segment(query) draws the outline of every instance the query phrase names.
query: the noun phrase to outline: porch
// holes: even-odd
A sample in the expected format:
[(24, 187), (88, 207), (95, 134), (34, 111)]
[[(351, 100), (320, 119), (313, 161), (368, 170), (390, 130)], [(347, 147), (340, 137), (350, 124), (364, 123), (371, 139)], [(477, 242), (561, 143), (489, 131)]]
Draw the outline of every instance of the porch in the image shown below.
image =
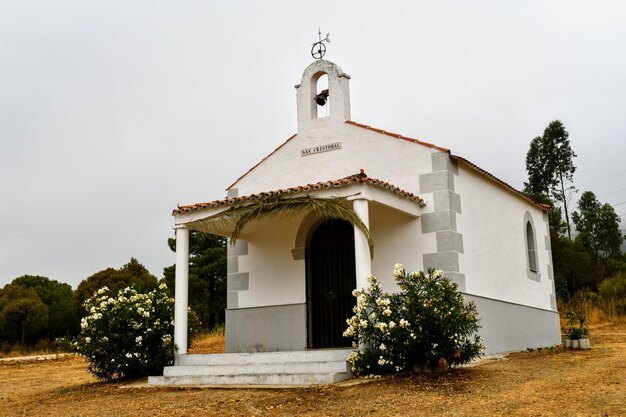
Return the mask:
[[(149, 383), (157, 385), (240, 384), (267, 384), (305, 385), (331, 383), (352, 377), (347, 359), (351, 351), (348, 340), (342, 336), (355, 301), (351, 294), (354, 288), (365, 288), (367, 275), (385, 270), (390, 276), (394, 262), (406, 262), (407, 257), (418, 258), (419, 222), (423, 201), (418, 197), (381, 181), (371, 179), (362, 173), (343, 179), (233, 199), (181, 208), (176, 215), (176, 235), (175, 342), (178, 347), (175, 366), (165, 368), (163, 377), (152, 377)], [(277, 217), (268, 216), (251, 222), (241, 231), (238, 243), (229, 247), (228, 300), (226, 315), (226, 353), (217, 355), (187, 355), (188, 240), (190, 229), (231, 237), (238, 218), (233, 215), (233, 207), (251, 207), (250, 202), (267, 197), (293, 202), (294, 197), (286, 194), (299, 194), (317, 200), (336, 200), (358, 218), (350, 222), (341, 219), (304, 211), (293, 216)], [(377, 242), (377, 258), (373, 261), (373, 240)]]

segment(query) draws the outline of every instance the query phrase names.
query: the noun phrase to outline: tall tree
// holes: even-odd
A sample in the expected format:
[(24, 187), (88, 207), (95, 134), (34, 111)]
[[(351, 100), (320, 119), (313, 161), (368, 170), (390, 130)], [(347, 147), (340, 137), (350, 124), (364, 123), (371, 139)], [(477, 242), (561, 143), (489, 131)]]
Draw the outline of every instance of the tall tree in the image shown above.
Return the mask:
[[(204, 327), (210, 329), (224, 322), (224, 317), (226, 305), (226, 288), (227, 262), (226, 239), (222, 237), (191, 230), (189, 246), (189, 305), (198, 315)], [(175, 265), (164, 268), (164, 279), (173, 295), (175, 286)], [(176, 248), (176, 242), (174, 238), (170, 238), (167, 243), (173, 252)]]
[(590, 191), (587, 191), (582, 194), (578, 204), (578, 211), (575, 211), (572, 216), (578, 232), (577, 240), (581, 243), (584, 248), (596, 256), (601, 257), (614, 257), (621, 254), (621, 245), (624, 239), (619, 227), (620, 218), (609, 204), (602, 205), (597, 199), (594, 193)]
[(131, 258), (129, 262), (119, 269), (109, 268), (98, 272), (92, 275), (81, 282), (74, 293), (72, 302), (74, 314), (81, 319), (85, 314), (83, 303), (102, 287), (107, 286), (113, 293), (127, 287), (133, 287), (139, 292), (148, 292), (157, 287), (158, 281), (137, 259)]
[(34, 289), (30, 288), (24, 288), (18, 285), (8, 284), (0, 291), (0, 335), (2, 339), (12, 341), (19, 341), (24, 344), (35, 339), (41, 331), (47, 327), (48, 321), (48, 308), (41, 300)]
[(526, 158), (526, 168), (529, 180), (525, 185), (525, 190), (531, 194), (541, 194), (550, 199), (559, 202), (563, 206), (568, 237), (571, 241), (571, 228), (568, 204), (567, 191), (575, 191), (573, 184), (573, 175), (576, 169), (572, 159), (577, 156), (570, 147), (569, 136), (561, 121), (556, 120), (551, 122), (544, 132), (543, 136), (537, 137), (532, 140)]
[(72, 312), (71, 304), (73, 293), (71, 286), (69, 284), (63, 283), (41, 276), (24, 275), (13, 280), (12, 284), (20, 286), (24, 288), (32, 288), (37, 294), (41, 300), (48, 308), (48, 322), (46, 332), (46, 336), (50, 338), (54, 338), (67, 335), (67, 333), (77, 329), (79, 322), (74, 316)]

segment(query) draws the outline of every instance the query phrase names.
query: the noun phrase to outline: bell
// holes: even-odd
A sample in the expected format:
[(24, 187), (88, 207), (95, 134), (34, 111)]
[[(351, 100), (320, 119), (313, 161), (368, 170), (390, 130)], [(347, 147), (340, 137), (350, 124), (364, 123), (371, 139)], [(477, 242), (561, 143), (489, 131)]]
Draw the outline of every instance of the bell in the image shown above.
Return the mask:
[(326, 104), (329, 94), (329, 93), (328, 89), (325, 89), (315, 96), (315, 100), (318, 106), (323, 106)]

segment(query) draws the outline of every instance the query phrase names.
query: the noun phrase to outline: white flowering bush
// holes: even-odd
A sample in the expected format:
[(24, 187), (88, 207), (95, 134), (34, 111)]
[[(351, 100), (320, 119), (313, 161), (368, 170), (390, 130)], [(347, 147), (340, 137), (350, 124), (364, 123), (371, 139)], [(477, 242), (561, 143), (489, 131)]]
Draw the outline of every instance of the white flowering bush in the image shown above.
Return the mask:
[[(107, 380), (135, 378), (162, 373), (164, 366), (172, 364), (176, 347), (172, 339), (174, 327), (174, 300), (168, 297), (165, 284), (161, 284), (158, 288), (146, 294), (139, 293), (132, 288), (125, 288), (115, 295), (106, 287), (101, 288), (83, 304), (88, 314), (81, 321), (81, 334), (70, 345), (73, 350), (86, 358), (89, 363), (89, 371), (98, 378)], [(194, 334), (199, 320), (190, 310), (189, 321), (190, 337)]]
[(353, 347), (360, 347), (348, 357), (354, 373), (358, 375), (382, 374), (438, 367), (444, 370), (470, 361), (480, 356), (484, 349), (481, 338), (477, 334), (479, 323), (474, 302), (466, 303), (456, 284), (444, 277), (442, 271), (430, 269), (426, 275), (423, 271), (407, 273), (402, 265), (395, 264), (394, 277), (401, 291), (391, 294), (383, 292), (376, 278), (372, 276), (368, 277), (369, 286), (362, 291), (355, 290), (353, 294), (357, 299), (353, 316), (347, 320), (348, 327), (343, 335), (353, 339)]

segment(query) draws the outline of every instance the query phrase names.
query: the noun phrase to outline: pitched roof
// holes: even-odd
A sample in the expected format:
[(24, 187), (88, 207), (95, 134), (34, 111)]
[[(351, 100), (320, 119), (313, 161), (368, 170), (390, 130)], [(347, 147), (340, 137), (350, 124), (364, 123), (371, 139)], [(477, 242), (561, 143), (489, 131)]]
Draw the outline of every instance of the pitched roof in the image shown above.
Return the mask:
[[(351, 120), (346, 120), (345, 123), (392, 137), (399, 139), (408, 141), (448, 153), (452, 159), (459, 161), (475, 171), (485, 176), (489, 179), (499, 184), (509, 191), (514, 193), (531, 203), (547, 211), (551, 206), (544, 204), (538, 203), (528, 195), (496, 177), (496, 176), (481, 168), (475, 164), (460, 156), (451, 154), (450, 150), (446, 148), (427, 142), (413, 138), (390, 132), (364, 124), (359, 123)], [(269, 154), (242, 175), (232, 184), (226, 189), (229, 189), (264, 161), (297, 136), (295, 133)], [(312, 184), (307, 185), (312, 187)], [(217, 200), (220, 201), (227, 201), (225, 200)]]
[(271, 191), (239, 197), (233, 197), (225, 199), (202, 203), (197, 203), (189, 205), (181, 206), (174, 210), (172, 214), (179, 214), (192, 212), (215, 207), (226, 206), (244, 202), (261, 200), (270, 197), (276, 197), (288, 194), (307, 192), (329, 188), (336, 188), (353, 184), (361, 184), (366, 183), (378, 187), (415, 202), (421, 206), (425, 205), (424, 201), (418, 196), (384, 181), (377, 179), (368, 177), (362, 168), (359, 173), (346, 177), (334, 180), (330, 180)]
[(270, 153), (253, 166), (238, 178), (230, 185), (226, 188), (226, 190), (230, 189), (232, 187), (240, 180), (253, 170), (271, 156), (275, 153), (281, 148), (297, 136), (297, 134), (294, 134), (286, 140), (276, 148)]
[(355, 122), (351, 120), (346, 120), (345, 123), (360, 127), (365, 129), (370, 130), (389, 136), (405, 140), (425, 146), (436, 149), (443, 152), (450, 152), (450, 150), (446, 148), (441, 147), (428, 142), (423, 141), (413, 138), (390, 132), (377, 128), (367, 125)]
[(360, 127), (393, 137), (405, 140), (436, 149), (449, 154), (451, 158), (463, 163), (475, 171), (485, 176), (489, 179), (499, 184), (508, 190), (518, 195), (533, 204), (536, 205), (545, 210), (549, 209), (551, 206), (544, 204), (538, 203), (528, 195), (496, 177), (496, 176), (481, 168), (475, 164), (460, 156), (451, 154), (450, 150), (433, 144), (416, 139), (404, 136), (399, 134), (388, 132), (384, 130), (355, 122), (350, 120), (344, 122), (350, 124)]
[(460, 156), (451, 154), (450, 157), (452, 159), (462, 163), (467, 166), (471, 169), (485, 176), (489, 179), (497, 183), (502, 186), (506, 189), (514, 193), (545, 210), (546, 210), (552, 207), (546, 204), (539, 203), (534, 200), (527, 194), (517, 189), (485, 170), (475, 164)]

